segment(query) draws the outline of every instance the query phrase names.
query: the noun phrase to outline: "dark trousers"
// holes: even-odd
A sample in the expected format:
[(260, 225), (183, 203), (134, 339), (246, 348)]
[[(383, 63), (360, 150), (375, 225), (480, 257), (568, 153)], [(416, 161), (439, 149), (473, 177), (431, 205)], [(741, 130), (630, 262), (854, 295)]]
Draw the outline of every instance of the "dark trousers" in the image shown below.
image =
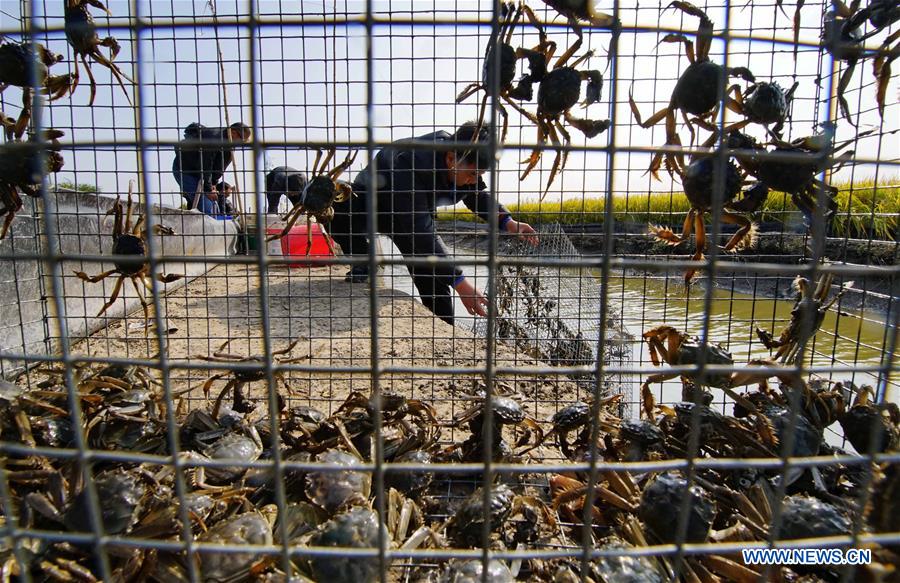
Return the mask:
[[(379, 192), (376, 232), (389, 237), (405, 257), (447, 256), (447, 251), (434, 229), (433, 210), (415, 202), (412, 195), (406, 194), (394, 196), (391, 192)], [(334, 206), (335, 214), (328, 230), (346, 255), (367, 255), (371, 246), (367, 236), (367, 218), (365, 192)], [(455, 273), (452, 267), (444, 266), (437, 267), (409, 266), (409, 271), (423, 304), (444, 321), (453, 324), (454, 306), (451, 294), (451, 286)]]

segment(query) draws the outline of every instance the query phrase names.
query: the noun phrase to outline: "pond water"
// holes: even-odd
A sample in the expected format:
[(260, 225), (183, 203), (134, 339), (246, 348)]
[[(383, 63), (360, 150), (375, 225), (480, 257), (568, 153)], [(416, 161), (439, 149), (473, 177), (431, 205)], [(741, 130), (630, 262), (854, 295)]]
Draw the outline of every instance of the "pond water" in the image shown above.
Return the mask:
[[(704, 324), (704, 290), (698, 286), (687, 297), (678, 275), (667, 279), (629, 276), (619, 272), (610, 277), (607, 295), (609, 308), (620, 315), (624, 330), (634, 337), (631, 343), (631, 365), (649, 370), (652, 366), (646, 344), (640, 341), (642, 332), (659, 325), (668, 324), (690, 334), (700, 335)], [(883, 365), (886, 357), (882, 350), (890, 331), (880, 315), (843, 310), (839, 313), (833, 305), (812, 343), (807, 346), (806, 366), (834, 366), (841, 370), (820, 374), (835, 380), (850, 380), (858, 385), (869, 384), (877, 387), (877, 373), (855, 371), (854, 367)], [(711, 341), (720, 343), (731, 353), (736, 363), (772, 356), (755, 335), (756, 326), (769, 331), (777, 337), (789, 321), (794, 300), (757, 297), (725, 289), (715, 289), (708, 318), (709, 324), (708, 336)], [(386, 285), (413, 295), (415, 290), (404, 266), (388, 266), (382, 274)], [(657, 385), (654, 392), (661, 403), (681, 401), (681, 384), (677, 379)], [(583, 278), (574, 270), (560, 269), (559, 280), (579, 278), (582, 289), (591, 289), (591, 294), (599, 294), (599, 272)], [(900, 359), (894, 358), (892, 377), (887, 385), (886, 398), (896, 403), (900, 397)], [(486, 269), (469, 266), (463, 269), (481, 290), (487, 287)], [(457, 324), (463, 327), (474, 329), (474, 321), (457, 298)], [(637, 401), (637, 390), (644, 375), (634, 375), (630, 389), (632, 401)], [(596, 322), (589, 322), (580, 328), (587, 338), (596, 337)], [(382, 249), (391, 249), (390, 241), (384, 240)]]

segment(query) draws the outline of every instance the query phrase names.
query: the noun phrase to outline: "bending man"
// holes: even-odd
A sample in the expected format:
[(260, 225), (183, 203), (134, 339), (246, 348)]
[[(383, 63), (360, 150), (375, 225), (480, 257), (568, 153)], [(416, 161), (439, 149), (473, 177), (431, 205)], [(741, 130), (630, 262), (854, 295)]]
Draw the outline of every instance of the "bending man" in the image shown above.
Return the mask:
[[(405, 257), (447, 256), (446, 248), (435, 232), (435, 207), (453, 205), (460, 201), (485, 221), (497, 221), (501, 229), (525, 238), (532, 244), (537, 245), (537, 236), (532, 226), (514, 220), (506, 208), (498, 204), (498, 214), (490, 215), (492, 202), (481, 176), (489, 166), (490, 156), (487, 151), (460, 146), (452, 150), (403, 147), (411, 144), (422, 145), (458, 142), (464, 144), (487, 141), (487, 130), (476, 128), (475, 122), (466, 122), (453, 134), (441, 130), (416, 138), (398, 141), (380, 151), (375, 158), (376, 174), (368, 167), (358, 174), (353, 184), (355, 196), (346, 201), (334, 205), (335, 215), (329, 229), (334, 239), (348, 255), (367, 254), (369, 249), (366, 221), (366, 202), (370, 180), (377, 191), (377, 231), (392, 238), (393, 242)], [(424, 305), (445, 321), (453, 324), (453, 302), (449, 290), (455, 289), (469, 313), (486, 316), (486, 297), (454, 266), (445, 264), (438, 266), (411, 266), (409, 270)], [(365, 266), (355, 266), (348, 275), (348, 281), (363, 282), (369, 277)]]

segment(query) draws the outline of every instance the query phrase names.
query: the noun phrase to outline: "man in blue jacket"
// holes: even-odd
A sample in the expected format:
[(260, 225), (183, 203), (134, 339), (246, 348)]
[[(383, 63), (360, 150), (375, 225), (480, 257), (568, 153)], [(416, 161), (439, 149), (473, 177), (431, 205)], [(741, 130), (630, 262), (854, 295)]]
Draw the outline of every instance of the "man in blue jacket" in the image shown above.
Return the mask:
[(208, 215), (227, 214), (230, 207), (227, 200), (232, 187), (222, 180), (226, 170), (233, 160), (233, 144), (247, 143), (252, 135), (248, 125), (238, 122), (227, 128), (207, 128), (198, 123), (191, 123), (184, 131), (185, 139), (176, 146), (173, 164), (173, 173), (189, 208), (195, 208)]
[[(497, 220), (501, 230), (516, 234), (537, 246), (537, 234), (530, 225), (514, 220), (506, 208), (498, 204), (497, 215), (490, 215), (492, 200), (481, 177), (490, 165), (490, 155), (487, 151), (459, 146), (455, 149), (404, 148), (405, 145), (487, 142), (487, 130), (476, 127), (475, 122), (466, 122), (453, 134), (441, 130), (416, 138), (397, 141), (375, 155), (376, 174), (368, 167), (358, 174), (353, 183), (354, 197), (334, 205), (335, 214), (329, 230), (346, 255), (367, 255), (369, 248), (366, 215), (368, 188), (371, 181), (377, 192), (377, 231), (390, 237), (405, 257), (447, 256), (447, 250), (435, 230), (435, 207), (453, 205), (460, 201), (485, 221)], [(452, 324), (454, 311), (450, 290), (454, 289), (470, 314), (486, 316), (487, 298), (454, 266), (445, 264), (438, 266), (409, 266), (410, 273), (424, 305), (442, 319)], [(355, 266), (348, 275), (348, 281), (365, 282), (369, 274), (365, 266)]]

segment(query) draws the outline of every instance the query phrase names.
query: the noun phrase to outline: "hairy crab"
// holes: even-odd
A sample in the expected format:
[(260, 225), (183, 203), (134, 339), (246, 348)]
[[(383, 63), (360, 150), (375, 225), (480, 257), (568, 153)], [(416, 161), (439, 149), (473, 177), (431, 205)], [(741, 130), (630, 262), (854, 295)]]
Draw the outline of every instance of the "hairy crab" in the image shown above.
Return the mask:
[(51, 101), (61, 98), (72, 89), (73, 79), (72, 74), (60, 75), (50, 75), (49, 68), (63, 60), (63, 56), (52, 52), (37, 42), (25, 42), (17, 43), (0, 41), (0, 92), (10, 85), (22, 88), (22, 108), (18, 119), (12, 124), (0, 111), (0, 119), (9, 138), (20, 139), (26, 130), (32, 114), (32, 103), (35, 88), (49, 95)]
[[(307, 255), (312, 247), (312, 230), (311, 223), (313, 216), (320, 225), (330, 223), (334, 215), (333, 203), (347, 201), (353, 194), (351, 185), (337, 179), (354, 163), (357, 151), (350, 152), (344, 160), (333, 169), (326, 171), (327, 166), (332, 162), (337, 150), (332, 147), (323, 158), (321, 149), (317, 151), (310, 178), (303, 190), (301, 197), (284, 218), (286, 224), (281, 232), (267, 237), (267, 241), (277, 240), (287, 235), (301, 216), (306, 215), (308, 239), (307, 244)], [(330, 236), (326, 234), (325, 238), (331, 251), (334, 252), (334, 246)]]
[(40, 186), (45, 175), (60, 171), (64, 163), (63, 157), (59, 152), (58, 138), (63, 136), (62, 131), (47, 129), (44, 134), (49, 143), (45, 146), (31, 136), (28, 141), (17, 141), (0, 144), (0, 206), (0, 217), (5, 217), (0, 235), (0, 239), (5, 238), (15, 216), (24, 206), (20, 193), (36, 198), (41, 195)]
[(773, 358), (783, 363), (798, 364), (801, 355), (800, 350), (817, 332), (824, 320), (826, 314), (832, 305), (837, 302), (852, 285), (852, 281), (846, 282), (839, 287), (838, 293), (828, 299), (834, 276), (830, 273), (822, 274), (813, 288), (808, 279), (797, 275), (792, 285), (797, 293), (794, 307), (792, 308), (790, 321), (777, 340), (768, 332), (757, 327), (756, 334), (768, 350), (778, 349)]
[[(757, 225), (743, 215), (755, 211), (764, 202), (767, 191), (760, 192), (758, 187), (748, 190), (740, 200), (735, 200), (741, 189), (742, 177), (736, 166), (730, 160), (723, 165), (719, 165), (715, 156), (704, 156), (696, 159), (683, 169), (676, 167), (676, 172), (680, 175), (685, 193), (691, 206), (685, 219), (681, 236), (677, 235), (669, 228), (651, 225), (650, 232), (656, 239), (671, 245), (678, 245), (687, 240), (693, 230), (696, 237), (696, 250), (691, 260), (696, 261), (703, 259), (706, 246), (705, 214), (712, 212), (715, 196), (716, 179), (721, 177), (722, 191), (719, 197), (722, 207), (720, 218), (722, 222), (738, 225), (738, 229), (725, 245), (723, 250), (733, 252), (753, 248), (756, 243)], [(694, 267), (685, 272), (685, 283), (689, 284), (693, 279), (696, 271)], [(716, 176), (720, 171), (724, 171), (724, 177)]]
[[(697, 122), (703, 127), (713, 127), (709, 120), (714, 118), (720, 90), (728, 77), (738, 76), (749, 82), (755, 82), (753, 74), (745, 67), (727, 68), (709, 60), (709, 51), (712, 43), (713, 23), (702, 10), (688, 2), (674, 1), (668, 5), (701, 19), (696, 35), (696, 47), (685, 35), (672, 33), (663, 37), (662, 42), (684, 44), (690, 64), (680, 76), (674, 89), (668, 106), (658, 111), (644, 122), (631, 93), (629, 96), (629, 104), (636, 121), (642, 128), (650, 128), (661, 120), (666, 119), (666, 146), (682, 146), (676, 128), (676, 112), (681, 111), (693, 138), (694, 134), (693, 123)], [(671, 173), (684, 166), (682, 155), (673, 152), (667, 153), (658, 152), (652, 159), (649, 171), (656, 178), (665, 157), (667, 167)], [(725, 91), (725, 106), (738, 113), (744, 112), (739, 102), (728, 94), (739, 88), (734, 86)], [(748, 122), (739, 122), (725, 129), (737, 129)], [(696, 116), (693, 120), (687, 118), (688, 114)]]
[[(536, 114), (531, 114), (523, 111), (523, 115), (537, 127), (537, 146), (524, 162), (525, 168), (520, 176), (520, 181), (525, 179), (537, 165), (541, 158), (544, 146), (549, 138), (557, 152), (547, 182), (540, 199), (544, 199), (558, 172), (565, 168), (572, 137), (564, 126), (562, 120), (573, 126), (589, 138), (595, 137), (609, 128), (611, 124), (610, 120), (597, 120), (577, 118), (569, 111), (579, 102), (582, 81), (588, 81), (583, 107), (600, 101), (603, 82), (602, 74), (597, 70), (578, 70), (578, 66), (592, 56), (592, 52), (587, 53), (569, 64), (568, 59), (574, 51), (570, 50), (554, 64), (553, 69), (546, 74), (541, 81), (538, 89)], [(554, 46), (547, 51), (547, 61), (552, 58)]]
[[(71, 86), (73, 92), (77, 86), (80, 76), (78, 61), (80, 59), (88, 75), (91, 87), (89, 106), (93, 104), (96, 92), (96, 82), (92, 72), (89, 60), (100, 64), (110, 70), (112, 75), (117, 81), (130, 105), (131, 101), (125, 86), (123, 79), (133, 84), (132, 80), (122, 71), (114, 61), (121, 48), (117, 40), (113, 36), (108, 36), (101, 40), (98, 35), (95, 21), (87, 7), (92, 6), (104, 11), (109, 15), (109, 11), (100, 0), (65, 0), (65, 29), (66, 37), (76, 56), (75, 65), (75, 71)], [(99, 51), (100, 47), (110, 48), (110, 54), (108, 58)]]
[[(463, 89), (456, 98), (456, 102), (460, 103), (478, 91), (486, 91), (482, 100), (477, 127), (482, 127), (487, 107), (488, 99), (491, 95), (493, 73), (496, 60), (499, 56), (500, 77), (498, 95), (492, 95), (497, 99), (497, 110), (503, 119), (503, 127), (500, 140), (505, 141), (508, 128), (508, 115), (501, 99), (518, 111), (523, 112), (522, 108), (512, 100), (531, 100), (533, 96), (533, 83), (541, 81), (546, 74), (546, 53), (554, 45), (546, 40), (546, 35), (530, 7), (521, 2), (516, 3), (501, 3), (501, 14), (502, 20), (496, 40), (492, 37), (486, 50), (481, 83), (472, 83)], [(514, 30), (521, 20), (524, 14), (537, 30), (540, 36), (539, 44), (532, 49), (515, 48), (510, 44)], [(516, 67), (520, 59), (528, 59), (530, 72), (514, 85), (513, 81), (516, 73)]]
[[(109, 298), (97, 314), (98, 317), (105, 313), (115, 302), (119, 295), (126, 279), (130, 280), (144, 311), (145, 320), (150, 321), (149, 304), (143, 289), (152, 291), (152, 286), (148, 279), (151, 275), (151, 266), (147, 256), (147, 244), (150, 233), (144, 226), (145, 216), (139, 215), (132, 225), (133, 202), (132, 197), (133, 181), (130, 181), (127, 205), (124, 210), (119, 196), (106, 215), (114, 215), (115, 221), (112, 232), (113, 248), (113, 269), (91, 276), (81, 271), (74, 271), (75, 276), (88, 283), (97, 283), (113, 275), (118, 275), (117, 279)], [(169, 283), (182, 279), (184, 275), (157, 273), (154, 278), (163, 283)], [(154, 235), (175, 235), (174, 229), (161, 225), (154, 225)]]

